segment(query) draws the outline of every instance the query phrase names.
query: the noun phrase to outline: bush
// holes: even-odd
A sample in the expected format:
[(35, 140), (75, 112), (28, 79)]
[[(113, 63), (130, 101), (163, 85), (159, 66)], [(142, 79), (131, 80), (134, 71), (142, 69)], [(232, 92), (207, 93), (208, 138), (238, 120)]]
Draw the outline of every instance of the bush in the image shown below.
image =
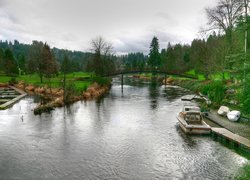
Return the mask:
[(250, 113), (250, 93), (249, 95), (250, 89), (250, 78), (248, 77), (245, 82), (242, 93), (241, 101), (242, 103), (242, 111), (245, 113), (249, 115)]
[(236, 180), (248, 180), (250, 177), (250, 164), (247, 164), (241, 168), (235, 177)]
[(225, 88), (222, 82), (218, 81), (214, 81), (216, 82), (212, 82), (210, 85), (210, 89), (209, 90), (208, 95), (210, 99), (211, 100), (216, 103), (219, 104), (221, 103), (225, 95)]
[(75, 84), (73, 83), (68, 83), (67, 85), (66, 83), (65, 92), (65, 101), (66, 105), (68, 103), (70, 103), (72, 97), (77, 94), (77, 89)]
[(12, 85), (19, 83), (18, 82), (15, 77), (13, 77), (9, 80), (9, 84)]
[(201, 86), (200, 91), (203, 94), (208, 96), (211, 101), (217, 103), (215, 104), (220, 104), (224, 98), (225, 96), (225, 88), (223, 82), (219, 81), (213, 81), (208, 84), (204, 85)]
[(111, 80), (109, 79), (111, 78), (99, 77), (94, 77), (93, 80), (93, 82), (95, 82), (101, 86), (110, 85)]

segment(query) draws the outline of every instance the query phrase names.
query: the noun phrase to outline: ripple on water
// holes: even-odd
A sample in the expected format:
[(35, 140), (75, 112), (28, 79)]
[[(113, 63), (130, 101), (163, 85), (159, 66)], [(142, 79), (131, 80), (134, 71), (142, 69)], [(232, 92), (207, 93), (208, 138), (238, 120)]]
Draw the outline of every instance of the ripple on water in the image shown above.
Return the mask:
[[(50, 114), (45, 114), (41, 116), (34, 116), (32, 110), (35, 105), (31, 96), (24, 99), (8, 110), (0, 112), (0, 142), (1, 146), (0, 157), (0, 179), (33, 179), (37, 177), (44, 179), (139, 179), (143, 180), (154, 179), (229, 179), (243, 164), (250, 161), (207, 137), (186, 136), (179, 128), (176, 115), (182, 106), (181, 97), (191, 93), (180, 88), (171, 86), (163, 87), (147, 84), (149, 85), (134, 86), (128, 85), (123, 87), (123, 92), (119, 85), (114, 85), (108, 95), (103, 100), (76, 103), (69, 107), (57, 109)], [(20, 122), (20, 115), (24, 115), (24, 122)]]

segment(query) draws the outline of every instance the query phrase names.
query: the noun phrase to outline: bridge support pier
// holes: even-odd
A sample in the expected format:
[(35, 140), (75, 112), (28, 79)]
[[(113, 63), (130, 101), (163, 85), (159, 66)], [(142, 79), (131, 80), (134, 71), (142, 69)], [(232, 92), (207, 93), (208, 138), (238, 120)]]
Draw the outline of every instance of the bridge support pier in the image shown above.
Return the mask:
[(166, 80), (167, 76), (165, 72), (164, 77), (164, 82), (165, 88), (167, 83)]
[(121, 87), (123, 90), (123, 74), (121, 74)]

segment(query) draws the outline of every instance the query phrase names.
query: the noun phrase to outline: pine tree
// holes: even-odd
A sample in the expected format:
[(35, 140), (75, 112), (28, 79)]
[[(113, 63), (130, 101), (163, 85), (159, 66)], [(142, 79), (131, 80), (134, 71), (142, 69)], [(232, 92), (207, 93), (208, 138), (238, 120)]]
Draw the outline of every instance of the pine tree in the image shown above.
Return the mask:
[(19, 55), (18, 59), (18, 63), (19, 67), (22, 72), (25, 72), (26, 68), (25, 67), (26, 60), (24, 55)]
[(157, 37), (153, 37), (150, 47), (150, 50), (148, 63), (150, 66), (155, 68), (159, 68), (161, 64), (161, 59), (159, 51), (159, 44), (158, 39)]
[(1, 47), (0, 50), (0, 71), (3, 71), (4, 69), (4, 62), (3, 64), (4, 56), (4, 51)]
[(12, 52), (10, 49), (6, 49), (4, 55), (4, 62), (3, 60), (4, 69), (5, 73), (9, 75), (14, 74), (18, 74), (18, 67), (16, 61)]

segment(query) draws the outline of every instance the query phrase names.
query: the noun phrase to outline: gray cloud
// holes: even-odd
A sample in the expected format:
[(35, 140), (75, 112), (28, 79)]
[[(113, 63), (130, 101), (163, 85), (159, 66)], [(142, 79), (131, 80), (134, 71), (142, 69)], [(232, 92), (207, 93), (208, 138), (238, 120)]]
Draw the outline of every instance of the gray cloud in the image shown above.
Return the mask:
[(198, 31), (201, 24), (205, 24), (205, 16), (203, 9), (207, 6), (212, 5), (217, 0), (191, 0), (187, 1), (179, 0), (146, 0), (107, 0), (103, 1), (97, 0), (41, 0), (31, 1), (13, 0), (9, 1), (5, 0), (0, 0), (0, 38), (4, 40), (12, 40), (17, 39), (22, 42), (27, 43), (31, 43), (33, 39), (47, 42), (53, 46), (75, 50), (81, 50), (85, 51), (89, 49), (91, 39), (99, 35), (103, 36), (114, 44), (114, 48), (118, 53), (122, 53), (140, 51), (147, 53), (150, 42), (153, 36), (158, 36), (162, 48), (166, 47), (168, 42), (177, 43), (187, 43), (196, 37)]

